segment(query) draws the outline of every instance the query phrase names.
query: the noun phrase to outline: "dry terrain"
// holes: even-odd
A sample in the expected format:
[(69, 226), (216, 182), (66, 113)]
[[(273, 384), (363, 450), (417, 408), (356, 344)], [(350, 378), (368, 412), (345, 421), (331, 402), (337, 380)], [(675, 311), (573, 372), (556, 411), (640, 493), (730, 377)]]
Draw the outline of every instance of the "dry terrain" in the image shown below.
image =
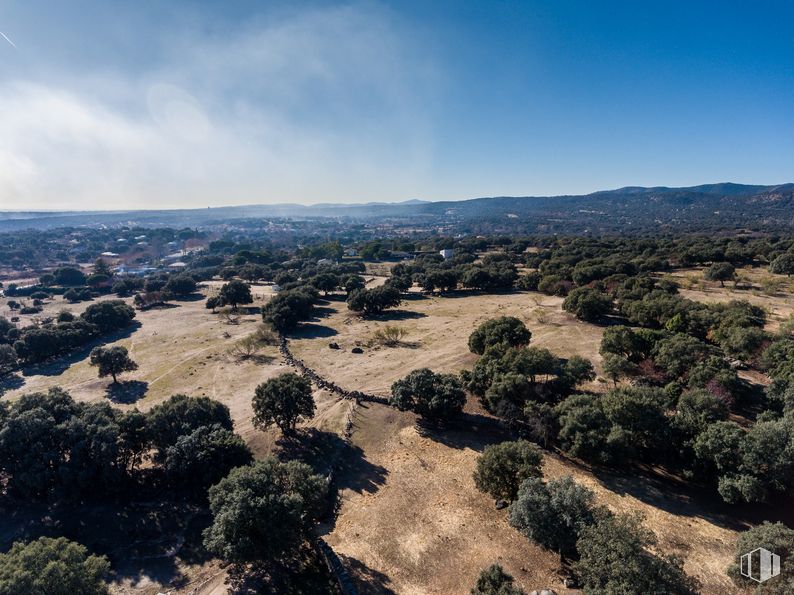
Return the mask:
[[(497, 511), (489, 498), (476, 491), (471, 476), (478, 455), (486, 445), (506, 438), (471, 399), (463, 420), (442, 432), (418, 425), (413, 415), (375, 404), (356, 406), (317, 390), (317, 416), (306, 426), (340, 434), (349, 414), (353, 418), (351, 442), (339, 452), (337, 484), (341, 494), (340, 512), (333, 526), (324, 527), (327, 541), (335, 548), (365, 592), (420, 594), (467, 593), (481, 567), (500, 562), (527, 591), (548, 586), (564, 594), (556, 555), (544, 551), (507, 526), (507, 511)], [(455, 372), (473, 365), (477, 358), (467, 350), (467, 337), (479, 323), (498, 315), (517, 315), (533, 331), (532, 343), (564, 356), (580, 355), (591, 359), (600, 371), (599, 344), (603, 328), (574, 320), (561, 310), (561, 298), (519, 292), (500, 295), (412, 296), (398, 310), (369, 321), (351, 315), (342, 300), (329, 299), (320, 306), (317, 317), (291, 336), (291, 350), (313, 368), (344, 387), (386, 395), (392, 382), (423, 365), (436, 371)], [(230, 406), (237, 430), (260, 456), (275, 448), (277, 435), (255, 430), (251, 424), (251, 398), (256, 384), (286, 369), (275, 348), (266, 348), (261, 359), (240, 363), (227, 352), (235, 340), (254, 331), (260, 319), (257, 312), (244, 315), (238, 324), (227, 324), (197, 301), (178, 302), (176, 307), (137, 313), (139, 327), (114, 341), (127, 347), (141, 368), (125, 377), (124, 391), (109, 390), (109, 380), (99, 380), (87, 360), (88, 347), (59, 363), (28, 371), (11, 384), (5, 399), (53, 385), (64, 386), (79, 400), (115, 399), (119, 406), (146, 409), (177, 392), (214, 397)], [(543, 467), (548, 477), (570, 474), (596, 491), (599, 501), (615, 510), (640, 510), (658, 537), (660, 552), (681, 554), (687, 571), (702, 580), (707, 593), (727, 593), (735, 590), (723, 571), (730, 561), (739, 525), (730, 521), (730, 514), (703, 494), (691, 494), (673, 480), (650, 473), (619, 476), (595, 471), (549, 453)], [(128, 573), (114, 588), (123, 593), (224, 593), (224, 573), (216, 563), (181, 559), (172, 573), (156, 573), (151, 560), (141, 557), (139, 573)], [(783, 318), (792, 304), (746, 291), (710, 287), (682, 292), (693, 299), (725, 299), (752, 295)], [(401, 326), (407, 333), (400, 347), (378, 347), (370, 343), (376, 330), (387, 325)], [(255, 287), (257, 308), (270, 295), (269, 287)], [(609, 385), (599, 378), (587, 388), (602, 391)], [(55, 313), (66, 303), (59, 299), (46, 307)], [(362, 355), (349, 352), (357, 344), (365, 349)], [(81, 312), (87, 303), (66, 307)], [(341, 350), (328, 349), (331, 341), (338, 343)], [(9, 314), (0, 302), (0, 314)]]

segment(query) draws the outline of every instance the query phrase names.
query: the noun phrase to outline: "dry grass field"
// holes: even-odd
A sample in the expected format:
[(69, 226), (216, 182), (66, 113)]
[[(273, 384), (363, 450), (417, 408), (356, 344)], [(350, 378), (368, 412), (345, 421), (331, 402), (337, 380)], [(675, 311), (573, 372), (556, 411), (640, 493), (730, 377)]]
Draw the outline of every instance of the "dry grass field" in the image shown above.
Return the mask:
[[(337, 483), (342, 498), (335, 524), (322, 529), (365, 593), (436, 594), (468, 592), (481, 568), (499, 561), (525, 590), (552, 588), (564, 594), (557, 556), (535, 546), (507, 525), (507, 511), (497, 511), (491, 499), (476, 490), (471, 476), (477, 457), (486, 445), (506, 439), (471, 399), (463, 420), (442, 433), (417, 424), (413, 415), (372, 403), (354, 407), (352, 436), (339, 461)], [(600, 372), (598, 348), (603, 328), (575, 320), (561, 310), (561, 298), (519, 292), (500, 295), (461, 294), (454, 297), (411, 296), (399, 309), (369, 321), (350, 314), (343, 301), (329, 299), (318, 308), (318, 316), (291, 336), (290, 345), (296, 356), (343, 387), (386, 395), (392, 382), (414, 369), (427, 366), (435, 371), (454, 372), (472, 366), (477, 357), (468, 352), (467, 337), (478, 324), (494, 316), (511, 315), (522, 319), (533, 332), (532, 343), (564, 356), (580, 355), (591, 359)], [(264, 349), (259, 360), (239, 362), (228, 353), (235, 341), (254, 331), (261, 317), (253, 309), (236, 324), (226, 324), (197, 301), (176, 302), (176, 307), (137, 313), (138, 328), (114, 341), (128, 348), (140, 370), (124, 376), (125, 391), (109, 390), (110, 380), (99, 380), (87, 361), (88, 347), (60, 363), (29, 371), (10, 384), (5, 399), (60, 384), (79, 399), (93, 401), (111, 398), (119, 406), (146, 409), (177, 392), (212, 397), (230, 406), (236, 429), (259, 456), (276, 447), (277, 434), (257, 431), (251, 425), (251, 400), (256, 384), (287, 370), (274, 347)], [(732, 555), (738, 525), (714, 501), (651, 473), (620, 476), (594, 471), (550, 453), (543, 468), (548, 477), (570, 474), (596, 491), (599, 501), (615, 510), (640, 510), (659, 539), (659, 551), (683, 556), (686, 571), (702, 580), (705, 593), (731, 593), (735, 589), (724, 573)], [(217, 563), (179, 559), (175, 573), (158, 573), (154, 562), (140, 558), (138, 572), (130, 572), (113, 587), (118, 593), (224, 593), (224, 573)], [(317, 390), (317, 416), (305, 425), (318, 430), (341, 433), (352, 405)], [(689, 298), (707, 300), (745, 298), (762, 301), (781, 320), (792, 307), (785, 299), (728, 288), (701, 288), (682, 291)], [(404, 328), (402, 345), (382, 348), (371, 343), (376, 331), (388, 325)], [(270, 295), (269, 287), (254, 287), (257, 309)], [(597, 379), (587, 389), (604, 391), (609, 385)], [(66, 303), (57, 299), (44, 314), (57, 312)], [(357, 344), (365, 349), (362, 355), (349, 352)], [(66, 307), (81, 312), (87, 303)], [(338, 343), (341, 350), (328, 349), (331, 341)], [(9, 314), (0, 302), (0, 314)], [(204, 293), (216, 290), (212, 283)]]

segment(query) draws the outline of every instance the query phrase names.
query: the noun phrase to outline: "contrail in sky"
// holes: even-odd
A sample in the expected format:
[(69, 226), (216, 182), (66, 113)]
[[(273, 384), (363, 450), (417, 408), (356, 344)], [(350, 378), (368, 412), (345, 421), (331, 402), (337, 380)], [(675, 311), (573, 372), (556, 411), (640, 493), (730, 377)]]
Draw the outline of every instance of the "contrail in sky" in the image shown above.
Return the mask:
[(17, 49), (17, 47), (1, 30), (0, 32), (0, 36), (2, 36), (10, 45), (16, 49)]

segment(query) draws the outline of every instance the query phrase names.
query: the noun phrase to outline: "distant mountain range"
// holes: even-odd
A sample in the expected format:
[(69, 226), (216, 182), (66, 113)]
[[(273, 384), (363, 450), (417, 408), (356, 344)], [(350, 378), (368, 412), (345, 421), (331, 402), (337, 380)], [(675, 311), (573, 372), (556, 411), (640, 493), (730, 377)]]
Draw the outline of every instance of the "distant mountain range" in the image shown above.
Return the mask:
[(452, 231), (468, 233), (480, 231), (496, 232), (522, 231), (526, 233), (603, 233), (666, 230), (793, 228), (794, 224), (794, 183), (765, 186), (720, 183), (680, 188), (662, 187), (627, 187), (588, 194), (547, 197), (485, 197), (466, 200), (432, 202), (413, 200), (398, 203), (336, 204), (299, 205), (295, 204), (251, 205), (198, 209), (110, 211), (0, 212), (0, 230), (70, 226), (129, 226), (212, 227), (261, 218), (326, 218), (409, 225), (444, 225)]

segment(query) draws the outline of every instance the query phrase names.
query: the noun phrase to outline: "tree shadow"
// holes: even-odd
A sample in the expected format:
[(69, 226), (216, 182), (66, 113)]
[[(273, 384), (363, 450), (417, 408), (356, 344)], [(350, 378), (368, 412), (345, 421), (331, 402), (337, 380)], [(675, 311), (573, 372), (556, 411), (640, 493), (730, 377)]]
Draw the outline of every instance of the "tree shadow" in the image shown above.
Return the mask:
[(462, 449), (467, 448), (480, 452), (488, 445), (514, 439), (515, 437), (499, 420), (477, 413), (470, 413), (464, 411), (453, 419), (445, 422), (443, 425), (435, 424), (421, 418), (417, 418), (417, 430), (420, 435), (455, 449)]
[(238, 356), (234, 358), (235, 363), (239, 363), (250, 362), (260, 365), (265, 365), (270, 363), (274, 361), (276, 357), (268, 355), (262, 354), (253, 354), (246, 356)]
[(278, 560), (264, 561), (255, 565), (247, 565), (233, 564), (229, 566), (226, 582), (228, 592), (234, 595), (255, 595), (265, 593), (284, 595), (336, 595), (339, 590), (335, 579), (318, 553), (307, 541), (294, 555)]
[(299, 433), (298, 437), (291, 439), (281, 438), (276, 442), (280, 448), (279, 457), (285, 460), (297, 459), (311, 466), (315, 473), (331, 478), (332, 486), (338, 490), (348, 489), (358, 493), (374, 493), (384, 484), (388, 472), (386, 468), (369, 462), (361, 448), (347, 441), (334, 432), (323, 431), (316, 428), (307, 428)]
[(622, 496), (628, 495), (653, 507), (678, 516), (702, 518), (718, 526), (737, 531), (748, 529), (749, 524), (745, 513), (740, 512), (740, 508), (722, 501), (715, 489), (709, 487), (693, 485), (682, 478), (666, 473), (659, 469), (640, 464), (633, 465), (619, 473), (607, 468), (597, 467), (588, 467), (564, 457), (566, 461), (580, 468), (588, 470), (599, 483), (611, 491)]
[(387, 310), (380, 314), (368, 317), (373, 320), (382, 321), (395, 321), (424, 318), (427, 317), (427, 314), (406, 310), (397, 309), (393, 310)]
[(114, 333), (99, 337), (72, 351), (61, 356), (56, 356), (54, 359), (24, 367), (22, 371), (22, 376), (32, 376), (36, 375), (49, 376), (58, 376), (74, 364), (86, 359), (90, 354), (93, 348), (115, 342), (129, 337), (143, 325), (135, 319), (129, 326)]
[(335, 310), (332, 308), (324, 306), (317, 306), (315, 305), (312, 309), (312, 319), (321, 319), (326, 318), (330, 316), (335, 313)]
[(338, 333), (335, 329), (322, 325), (311, 323), (304, 323), (290, 333), (289, 337), (297, 339), (327, 338), (337, 335)]
[(55, 537), (62, 536), (85, 545), (93, 553), (108, 556), (116, 579), (133, 581), (155, 581), (173, 588), (183, 586), (188, 581), (179, 568), (179, 561), (198, 564), (205, 562), (211, 558), (200, 546), (202, 529), (207, 526), (209, 518), (206, 508), (188, 503), (166, 501), (144, 502), (114, 502), (98, 504), (62, 504), (53, 507), (8, 502), (8, 510), (0, 507), (0, 551), (6, 551), (13, 542), (34, 540), (43, 536)]
[(356, 584), (360, 593), (384, 595), (396, 595), (396, 591), (390, 588), (391, 582), (389, 578), (384, 574), (368, 567), (357, 559), (352, 557), (341, 554), (337, 554), (342, 564), (347, 570), (353, 580)]
[(204, 295), (198, 292), (197, 292), (186, 295), (180, 296), (174, 296), (174, 301), (183, 302), (193, 302), (202, 301), (206, 299)]
[(111, 401), (118, 404), (132, 404), (144, 397), (148, 389), (148, 382), (139, 380), (129, 380), (117, 383), (111, 383), (106, 390), (107, 398)]
[(25, 380), (20, 374), (14, 373), (13, 374), (9, 374), (0, 378), (0, 396), (2, 396), (6, 391), (15, 390), (20, 388), (25, 385)]

